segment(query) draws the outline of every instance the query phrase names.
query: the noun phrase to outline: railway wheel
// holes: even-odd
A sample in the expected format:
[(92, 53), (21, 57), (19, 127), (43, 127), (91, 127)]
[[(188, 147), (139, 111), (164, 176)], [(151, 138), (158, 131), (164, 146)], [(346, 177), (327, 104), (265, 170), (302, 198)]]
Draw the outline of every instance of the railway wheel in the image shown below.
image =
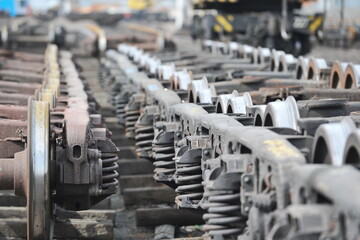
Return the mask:
[(50, 191), (50, 187), (49, 166), (50, 162), (49, 139), (49, 135), (50, 131), (49, 126), (49, 102), (45, 101), (39, 101), (29, 98), (28, 109), (28, 149), (27, 170), (28, 180), (26, 189), (27, 195), (27, 239), (52, 239), (53, 230), (52, 211), (52, 207)]

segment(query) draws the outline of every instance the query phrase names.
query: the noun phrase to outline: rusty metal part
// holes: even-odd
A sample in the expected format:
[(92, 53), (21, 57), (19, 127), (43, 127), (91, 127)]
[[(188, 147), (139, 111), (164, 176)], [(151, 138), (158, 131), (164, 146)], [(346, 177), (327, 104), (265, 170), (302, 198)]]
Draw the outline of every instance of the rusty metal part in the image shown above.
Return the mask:
[(337, 61), (333, 63), (331, 71), (330, 80), (330, 88), (335, 88), (339, 89), (340, 88), (344, 88), (344, 83), (345, 71), (348, 64), (349, 63), (342, 63), (338, 61)]
[(1, 158), (0, 161), (0, 188), (4, 190), (13, 190), (14, 188), (14, 175), (13, 177), (14, 171), (14, 159), (7, 159)]
[(30, 62), (38, 64), (43, 64), (44, 62), (44, 55), (40, 54), (31, 53), (25, 52), (8, 50), (4, 49), (1, 49), (0, 52), (0, 56), (2, 57), (6, 57), (6, 59), (13, 59)]
[(0, 154), (0, 158), (12, 158), (16, 152), (19, 152), (25, 149), (25, 138), (27, 135), (27, 122), (23, 120), (14, 120), (0, 119), (0, 128), (1, 132), (0, 141), (0, 145), (2, 150)]
[[(42, 64), (34, 64), (34, 68), (46, 66), (43, 71), (27, 71), (26, 67), (22, 68), (9, 68), (12, 70), (1, 70), (0, 96), (2, 105), (0, 105), (0, 146), (2, 150), (0, 155), (1, 175), (0, 189), (14, 190), (18, 196), (27, 196), (27, 233), (28, 239), (52, 239), (53, 210), (53, 203), (67, 209), (79, 210), (87, 209), (108, 196), (118, 191), (117, 154), (118, 150), (109, 138), (109, 133), (102, 122), (101, 115), (95, 113), (94, 103), (90, 102), (84, 86), (70, 54), (66, 52), (59, 53), (56, 45), (49, 45), (41, 59), (37, 54), (33, 56), (36, 63), (42, 60)], [(23, 58), (30, 62), (32, 55), (19, 54), (14, 57), (16, 62)], [(10, 55), (15, 52), (3, 52)]]
[(330, 74), (330, 69), (328, 65), (325, 60), (326, 59), (318, 59), (310, 57), (308, 64), (307, 75), (307, 79), (317, 80), (318, 81), (321, 79), (323, 79)]
[(0, 84), (1, 92), (6, 93), (10, 93), (27, 94), (31, 95), (34, 94), (36, 89), (40, 88), (41, 85), (36, 83), (30, 83), (16, 82), (4, 81), (0, 81)]
[(359, 76), (360, 71), (360, 67), (359, 65), (355, 65), (351, 63), (346, 67), (342, 83), (344, 88), (346, 89), (351, 88), (358, 88), (359, 86), (360, 80)]
[(0, 70), (0, 78), (3, 80), (18, 82), (40, 83), (41, 83), (43, 79), (43, 75), (41, 74), (34, 73), (22, 71), (10, 70)]

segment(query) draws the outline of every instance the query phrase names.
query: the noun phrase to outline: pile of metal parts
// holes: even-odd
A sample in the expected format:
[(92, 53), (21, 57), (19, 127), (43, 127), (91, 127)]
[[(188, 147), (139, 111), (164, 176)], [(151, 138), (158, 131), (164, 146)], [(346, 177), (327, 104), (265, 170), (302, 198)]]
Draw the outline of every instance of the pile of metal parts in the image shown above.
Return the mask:
[(42, 21), (38, 19), (30, 17), (20, 17), (15, 19), (10, 20), (5, 18), (1, 23), (1, 43), (2, 47), (14, 49), (25, 49), (30, 47), (37, 48), (45, 48), (48, 43), (54, 41), (56, 37), (55, 26), (47, 21)]
[(14, 190), (15, 195), (27, 197), (27, 233), (28, 239), (51, 239), (55, 219), (54, 212), (57, 206), (69, 210), (85, 210), (118, 191), (117, 154), (118, 150), (110, 138), (111, 134), (103, 123), (102, 117), (98, 112), (96, 104), (87, 91), (86, 84), (83, 80), (72, 54), (67, 51), (58, 50), (57, 45), (48, 45), (44, 54), (35, 54), (15, 51), (3, 50), (0, 53), (2, 61), (0, 73), (0, 147), (0, 190)]
[(263, 48), (255, 48), (235, 42), (228, 43), (211, 41), (204, 41), (197, 51), (182, 49), (172, 52), (157, 52), (149, 53), (129, 45), (119, 45), (118, 51), (108, 50), (102, 65), (104, 72), (100, 79), (103, 85), (110, 89), (119, 122), (125, 126), (127, 136), (136, 140), (136, 151), (139, 156), (153, 161), (155, 168), (154, 179), (173, 188), (177, 195), (174, 200), (179, 208), (191, 209), (201, 214), (206, 223), (203, 227), (207, 239), (355, 239), (360, 235), (360, 206), (356, 200), (360, 190), (356, 183), (360, 180), (360, 131), (356, 128), (359, 124), (360, 98), (360, 65), (338, 62), (330, 63), (323, 59), (296, 57), (280, 51)]
[(28, 51), (39, 53), (42, 53), (43, 49), (50, 43), (55, 44), (62, 49), (66, 49), (77, 56), (87, 56), (100, 55), (101, 52), (106, 50), (106, 39), (104, 30), (92, 21), (91, 20), (74, 22), (64, 18), (55, 18), (51, 20), (45, 20), (33, 17), (23, 17), (1, 22), (1, 46), (8, 49)]

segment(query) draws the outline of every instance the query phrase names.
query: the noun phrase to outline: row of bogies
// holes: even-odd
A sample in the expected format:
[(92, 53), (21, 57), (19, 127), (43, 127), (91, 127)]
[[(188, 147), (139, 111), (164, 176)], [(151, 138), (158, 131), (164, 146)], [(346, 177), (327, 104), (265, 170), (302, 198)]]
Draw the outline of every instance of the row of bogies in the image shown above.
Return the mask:
[[(117, 64), (125, 70), (125, 80), (130, 79), (129, 85), (127, 83), (125, 88), (130, 86), (136, 94), (129, 98), (129, 93), (125, 91), (128, 96), (124, 98), (123, 94), (116, 95), (118, 88), (113, 93), (116, 98), (114, 102), (119, 105), (119, 96), (121, 99), (123, 108), (118, 109), (123, 114), (128, 136), (133, 137), (137, 140), (138, 152), (141, 156), (151, 158), (151, 145), (154, 134), (152, 127), (152, 120), (145, 116), (152, 113), (149, 109), (144, 116), (140, 117), (141, 113), (140, 109), (147, 105), (153, 104), (153, 99), (158, 102), (156, 90), (164, 89), (164, 85), (168, 86), (176, 91), (180, 98), (175, 101), (183, 101), (194, 102), (200, 104), (209, 111), (213, 111), (218, 113), (235, 114), (247, 114), (251, 113), (254, 117), (254, 125), (259, 126), (267, 126), (288, 127), (297, 130), (301, 130), (297, 123), (299, 116), (299, 110), (291, 110), (287, 105), (282, 102), (271, 103), (267, 106), (263, 105), (252, 106), (252, 101), (251, 96), (247, 93), (240, 95), (236, 90), (229, 94), (223, 94), (217, 95), (216, 91), (219, 84), (209, 85), (206, 78), (198, 80), (192, 80), (191, 72), (184, 71), (170, 71), (168, 67), (173, 66), (172, 64), (158, 66), (157, 71), (158, 77), (164, 81), (151, 80), (142, 72), (138, 72), (137, 67), (125, 58), (119, 61), (119, 54), (113, 51), (108, 51), (108, 57), (116, 60)], [(326, 101), (301, 102), (301, 107), (302, 115), (308, 117), (313, 113), (314, 116), (329, 117), (333, 114), (347, 115), (351, 112), (357, 111), (357, 103), (340, 100)], [(145, 53), (138, 49), (125, 45), (119, 45), (119, 51), (128, 54), (131, 59), (139, 64), (142, 69), (143, 66), (141, 59), (152, 58), (149, 54)], [(274, 116), (273, 111), (291, 111), (286, 117), (278, 117)], [(351, 99), (357, 100), (359, 94), (352, 92)], [(229, 85), (225, 82), (224, 86), (230, 88), (234, 85)], [(122, 92), (125, 86), (121, 84), (116, 87), (121, 87)], [(307, 98), (318, 97), (315, 92), (311, 97)], [(314, 132), (314, 129), (309, 129), (308, 132)], [(148, 72), (149, 76), (154, 73)], [(303, 111), (310, 111), (310, 114)], [(275, 105), (279, 106), (277, 108), (273, 107)], [(310, 125), (306, 121), (304, 124)], [(168, 82), (164, 82), (167, 78)]]
[[(211, 93), (211, 87), (202, 89), (192, 85), (193, 80), (188, 81), (187, 88), (200, 89), (192, 98), (203, 96), (212, 102), (194, 101), (199, 104), (187, 103), (195, 91), (182, 91), (173, 84), (177, 76), (173, 75), (167, 82), (148, 78), (152, 73), (139, 72), (133, 56), (128, 52), (122, 50), (123, 46), (118, 49), (129, 56), (111, 51), (107, 52), (108, 66), (110, 70), (120, 74), (117, 79), (111, 78), (110, 83), (118, 89), (132, 86), (138, 91), (130, 100), (113, 90), (115, 104), (121, 99), (126, 106), (137, 110), (133, 126), (139, 155), (151, 159), (155, 166), (155, 179), (172, 187), (178, 193), (175, 201), (179, 207), (201, 212), (206, 223), (203, 227), (207, 237), (218, 239), (306, 239), (355, 239), (359, 234), (360, 209), (356, 201), (352, 201), (360, 192), (355, 182), (360, 178), (360, 173), (356, 170), (360, 154), (359, 132), (356, 127), (359, 121), (356, 112), (360, 109), (360, 104), (342, 99), (297, 101), (292, 97), (262, 105), (254, 105), (250, 94), (234, 92), (214, 97)], [(206, 89), (210, 89), (211, 98), (207, 97)], [(126, 120), (126, 110), (123, 115), (118, 115)]]
[(333, 62), (329, 62), (322, 58), (316, 58), (312, 57), (306, 58), (301, 56), (297, 58), (290, 54), (278, 50), (259, 47), (256, 48), (251, 46), (234, 42), (227, 43), (209, 40), (205, 40), (202, 44), (203, 48), (206, 49), (216, 55), (229, 55), (238, 58), (249, 59), (251, 63), (258, 64), (264, 64), (268, 66), (271, 71), (278, 72), (293, 72), (296, 79), (318, 80), (326, 80), (331, 88), (343, 88), (347, 89), (352, 88), (358, 88), (360, 84), (360, 66), (352, 63), (335, 61)]
[[(259, 48), (257, 49), (247, 46), (231, 43), (229, 45), (236, 45), (239, 52), (245, 47), (256, 52), (271, 52), (271, 57), (266, 60), (263, 64), (256, 64), (247, 58), (235, 58), (231, 55), (221, 56), (206, 55), (203, 53), (193, 53), (193, 55), (201, 55), (200, 57), (189, 60), (189, 55), (183, 54), (177, 54), (172, 59), (166, 56), (154, 56), (144, 52), (138, 48), (126, 45), (119, 45), (119, 51), (129, 56), (141, 69), (145, 69), (148, 73), (150, 77), (155, 77), (162, 81), (168, 81), (171, 88), (181, 91), (188, 91), (189, 102), (208, 103), (219, 94), (224, 92), (224, 88), (229, 94), (231, 87), (239, 92), (250, 91), (255, 91), (261, 88), (265, 87), (272, 93), (276, 88), (293, 87), (297, 86), (303, 89), (318, 89), (317, 92), (309, 93), (315, 96), (321, 96), (324, 89), (328, 90), (333, 88), (342, 89), (357, 89), (359, 81), (359, 66), (351, 63), (344, 63), (337, 61), (331, 64), (323, 59), (309, 58), (300, 57), (297, 59), (280, 51)], [(277, 65), (277, 62), (286, 71), (278, 72), (271, 71), (273, 65)], [(349, 98), (349, 91), (340, 93)], [(217, 68), (218, 64), (222, 67)], [(212, 67), (216, 69), (207, 69)], [(263, 95), (266, 91), (261, 92)], [(208, 79), (200, 79), (204, 77)]]
[[(299, 116), (299, 110), (290, 109), (291, 104), (285, 104), (282, 102), (269, 103), (268, 107), (265, 105), (260, 105), (252, 106), (252, 101), (251, 96), (247, 93), (240, 95), (235, 91), (229, 94), (224, 94), (216, 95), (216, 86), (210, 86), (205, 78), (198, 80), (192, 80), (190, 72), (184, 71), (177, 71), (172, 74), (167, 74), (170, 80), (169, 87), (176, 90), (180, 98), (173, 102), (181, 101), (179, 99), (204, 105), (205, 104), (208, 111), (214, 111), (218, 113), (237, 114), (252, 114), (255, 120), (253, 125), (260, 126), (266, 126), (287, 127), (297, 130), (301, 130), (297, 123)], [(130, 85), (136, 82), (137, 87), (136, 91), (145, 91), (145, 93), (134, 94), (130, 101), (125, 98), (123, 104), (132, 109), (125, 114), (132, 122), (131, 128), (137, 141), (138, 151), (141, 156), (151, 158), (151, 145), (154, 134), (152, 130), (152, 120), (144, 116), (140, 117), (140, 108), (149, 103), (145, 103), (145, 98), (150, 98), (150, 105), (154, 97), (157, 101), (154, 91), (165, 88), (156, 80), (151, 80), (142, 72), (138, 73), (135, 66), (128, 68), (122, 60), (121, 65), (131, 75), (136, 71), (135, 77), (131, 76), (132, 81)], [(357, 111), (358, 103), (339, 100), (324, 101), (301, 102), (301, 111), (303, 116), (329, 117), (333, 114), (347, 115), (351, 112)], [(136, 50), (135, 58), (132, 52), (134, 48), (124, 45), (120, 45), (119, 50), (127, 54), (142, 67), (142, 65), (139, 60), (143, 55), (150, 56), (149, 54), (145, 54), (140, 50)], [(159, 79), (161, 77), (163, 69), (170, 65), (162, 65), (157, 68)], [(280, 114), (278, 117), (273, 113), (277, 111), (290, 112), (285, 117)], [(117, 58), (117, 54), (113, 52), (108, 52), (113, 58)], [(357, 99), (359, 94), (354, 93), (350, 98)], [(314, 132), (314, 129), (308, 129), (308, 132)], [(125, 125), (130, 129), (127, 124), (131, 121), (127, 121)], [(168, 83), (161, 82), (164, 86)], [(308, 121), (304, 123), (308, 127)], [(181, 90), (188, 90), (187, 93)], [(233, 87), (230, 84), (228, 88)], [(136, 127), (136, 121), (138, 122)]]
[[(353, 121), (346, 118), (340, 122), (323, 124), (317, 130), (314, 137), (310, 135), (302, 135), (288, 128), (278, 127), (259, 128), (251, 125), (251, 116), (233, 117), (220, 114), (210, 114), (200, 106), (188, 103), (170, 106), (168, 118), (157, 122), (157, 130), (153, 147), (155, 171), (155, 179), (174, 188), (177, 194), (175, 201), (180, 208), (188, 208), (207, 211), (202, 215), (206, 223), (203, 227), (209, 237), (233, 238), (237, 236), (244, 239), (318, 239), (325, 236), (331, 239), (354, 239), (358, 236), (359, 216), (357, 203), (348, 199), (353, 195), (359, 194), (359, 189), (352, 183), (358, 179), (360, 175), (356, 168), (344, 165), (357, 165), (359, 161), (359, 133)], [(310, 226), (305, 223), (312, 222)]]
[(23, 17), (25, 18), (11, 19), (11, 21), (3, 22), (0, 30), (1, 40), (0, 44), (1, 44), (3, 48), (14, 49), (22, 49), (26, 51), (27, 48), (32, 48), (40, 51), (47, 46), (47, 44), (52, 43), (62, 48), (66, 49), (79, 56), (89, 56), (101, 54), (106, 48), (106, 40), (104, 31), (93, 22), (89, 21), (73, 21), (63, 18), (56, 18), (48, 21), (44, 21), (31, 17)]
[[(1, 182), (1, 190), (13, 190), (17, 196), (27, 196), (27, 239), (52, 239), (52, 228), (55, 218), (55, 205), (70, 210), (81, 210), (88, 209), (95, 204), (118, 190), (117, 174), (116, 170), (117, 150), (115, 145), (109, 138), (109, 133), (95, 107), (95, 103), (90, 100), (86, 87), (70, 52), (58, 50), (56, 45), (48, 44), (44, 55), (20, 52), (6, 51), (4, 63), (9, 63), (5, 70), (1, 70), (0, 91), (0, 126), (2, 130), (0, 134), (1, 144), (0, 164), (2, 169)], [(12, 166), (5, 169), (4, 166)]]
[[(255, 72), (251, 71), (243, 78), (234, 79), (230, 77), (224, 81), (208, 80), (204, 75), (209, 77), (209, 73), (204, 69), (195, 73), (182, 68), (188, 56), (185, 53), (182, 59), (176, 52), (175, 57), (164, 56), (168, 59), (177, 59), (169, 64), (161, 64), (157, 56), (153, 56), (138, 49), (127, 45), (119, 45), (119, 51), (129, 56), (136, 65), (127, 59), (122, 59), (116, 51), (112, 50), (107, 52), (107, 57), (110, 61), (103, 65), (110, 71), (101, 78), (107, 80), (107, 85), (111, 85), (113, 100), (119, 121), (126, 125), (126, 135), (131, 138), (136, 138), (135, 127), (136, 122), (141, 113), (140, 109), (145, 101), (146, 97), (143, 90), (150, 86), (152, 87), (147, 91), (154, 91), (163, 88), (170, 88), (176, 91), (182, 100), (199, 104), (216, 105), (216, 112), (240, 114), (246, 109), (237, 103), (242, 102), (244, 98), (234, 91), (243, 92), (249, 91), (256, 104), (263, 104), (274, 99), (286, 97), (286, 95), (297, 94), (299, 99), (322, 98), (331, 96), (336, 97), (340, 96), (354, 100), (358, 100), (359, 96), (353, 91), (348, 91), (348, 89), (342, 89), (342, 91), (331, 91), (323, 81), (309, 80), (300, 80), (288, 79), (289, 74), (266, 77), (269, 72), (263, 71)], [(150, 151), (151, 135), (150, 130), (141, 129), (149, 134), (137, 137), (140, 142), (138, 146), (142, 145)], [(192, 61), (187, 61), (188, 64), (197, 63), (197, 58)], [(261, 115), (264, 108), (258, 107), (259, 114)], [(149, 78), (155, 76), (160, 79), (161, 85), (158, 80)], [(199, 59), (207, 59), (210, 55), (205, 55)], [(138, 71), (138, 67), (147, 71), (146, 72)], [(119, 68), (127, 69), (123, 72), (119, 72)], [(256, 75), (255, 79), (251, 79), (253, 74)], [(202, 77), (198, 81), (196, 77)]]

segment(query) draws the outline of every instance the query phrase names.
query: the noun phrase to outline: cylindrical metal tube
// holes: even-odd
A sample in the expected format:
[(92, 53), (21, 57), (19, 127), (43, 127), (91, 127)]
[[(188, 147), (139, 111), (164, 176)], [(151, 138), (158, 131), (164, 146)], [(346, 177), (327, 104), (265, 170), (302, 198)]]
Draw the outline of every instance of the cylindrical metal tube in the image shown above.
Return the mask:
[(10, 158), (6, 159), (0, 159), (0, 190), (13, 190), (14, 188), (14, 159)]

